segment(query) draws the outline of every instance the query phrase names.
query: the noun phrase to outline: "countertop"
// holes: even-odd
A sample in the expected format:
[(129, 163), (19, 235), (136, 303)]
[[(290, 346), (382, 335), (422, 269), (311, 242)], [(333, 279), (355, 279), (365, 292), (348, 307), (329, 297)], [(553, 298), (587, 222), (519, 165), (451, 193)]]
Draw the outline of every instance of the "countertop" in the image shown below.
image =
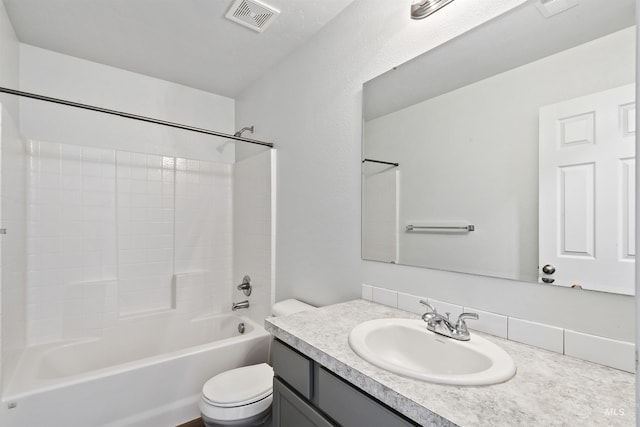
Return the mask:
[(273, 335), (336, 374), (419, 424), (426, 426), (582, 426), (635, 426), (635, 376), (632, 374), (474, 331), (470, 333), (480, 335), (502, 347), (514, 359), (517, 369), (515, 376), (505, 383), (487, 386), (465, 387), (433, 384), (402, 377), (379, 368), (363, 360), (352, 351), (348, 343), (348, 335), (352, 328), (364, 321), (381, 318), (419, 318), (416, 314), (364, 300), (356, 300), (280, 317), (265, 319), (265, 328)]

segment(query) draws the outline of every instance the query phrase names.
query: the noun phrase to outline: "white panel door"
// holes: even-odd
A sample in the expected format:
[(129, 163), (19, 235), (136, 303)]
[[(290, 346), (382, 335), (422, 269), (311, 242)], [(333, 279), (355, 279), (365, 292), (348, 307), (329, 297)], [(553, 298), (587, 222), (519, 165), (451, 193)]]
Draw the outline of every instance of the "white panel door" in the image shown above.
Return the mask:
[(635, 85), (629, 85), (542, 107), (539, 114), (539, 265), (542, 280), (565, 286), (579, 286), (588, 289), (628, 294), (634, 294), (635, 224)]

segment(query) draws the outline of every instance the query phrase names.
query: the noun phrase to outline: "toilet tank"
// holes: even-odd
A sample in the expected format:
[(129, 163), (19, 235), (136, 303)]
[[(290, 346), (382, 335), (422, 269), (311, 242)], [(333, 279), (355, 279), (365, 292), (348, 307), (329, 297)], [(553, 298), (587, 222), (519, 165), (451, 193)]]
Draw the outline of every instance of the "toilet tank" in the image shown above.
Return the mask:
[(315, 307), (295, 299), (288, 299), (275, 303), (272, 307), (272, 316), (283, 316), (295, 313), (309, 310), (315, 308)]

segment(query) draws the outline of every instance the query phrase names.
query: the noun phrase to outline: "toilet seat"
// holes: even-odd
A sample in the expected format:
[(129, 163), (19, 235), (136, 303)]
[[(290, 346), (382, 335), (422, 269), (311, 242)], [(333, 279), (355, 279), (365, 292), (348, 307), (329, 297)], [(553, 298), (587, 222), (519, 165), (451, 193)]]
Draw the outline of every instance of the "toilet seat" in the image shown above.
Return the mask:
[(201, 412), (207, 417), (214, 420), (231, 420), (249, 418), (269, 409), (273, 399), (273, 368), (263, 363), (256, 365), (241, 367), (224, 372), (208, 380), (203, 387), (200, 405)]
[[(273, 399), (273, 369), (268, 365), (263, 363), (256, 365), (238, 368), (222, 373), (207, 381), (203, 387), (199, 405), (203, 420), (206, 426), (219, 425), (232, 426), (249, 425), (266, 425), (271, 415), (270, 410)], [(296, 300), (285, 300), (273, 305), (272, 310), (273, 315), (286, 315), (315, 308)], [(224, 421), (219, 424), (215, 421)]]

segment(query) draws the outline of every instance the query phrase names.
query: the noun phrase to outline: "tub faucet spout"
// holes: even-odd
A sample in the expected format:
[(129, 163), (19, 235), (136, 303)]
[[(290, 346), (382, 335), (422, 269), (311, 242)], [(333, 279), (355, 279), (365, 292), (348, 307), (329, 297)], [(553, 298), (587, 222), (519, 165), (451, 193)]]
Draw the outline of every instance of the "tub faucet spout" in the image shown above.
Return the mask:
[(232, 310), (235, 311), (239, 309), (242, 309), (249, 308), (249, 301), (247, 300), (236, 303), (232, 303)]

